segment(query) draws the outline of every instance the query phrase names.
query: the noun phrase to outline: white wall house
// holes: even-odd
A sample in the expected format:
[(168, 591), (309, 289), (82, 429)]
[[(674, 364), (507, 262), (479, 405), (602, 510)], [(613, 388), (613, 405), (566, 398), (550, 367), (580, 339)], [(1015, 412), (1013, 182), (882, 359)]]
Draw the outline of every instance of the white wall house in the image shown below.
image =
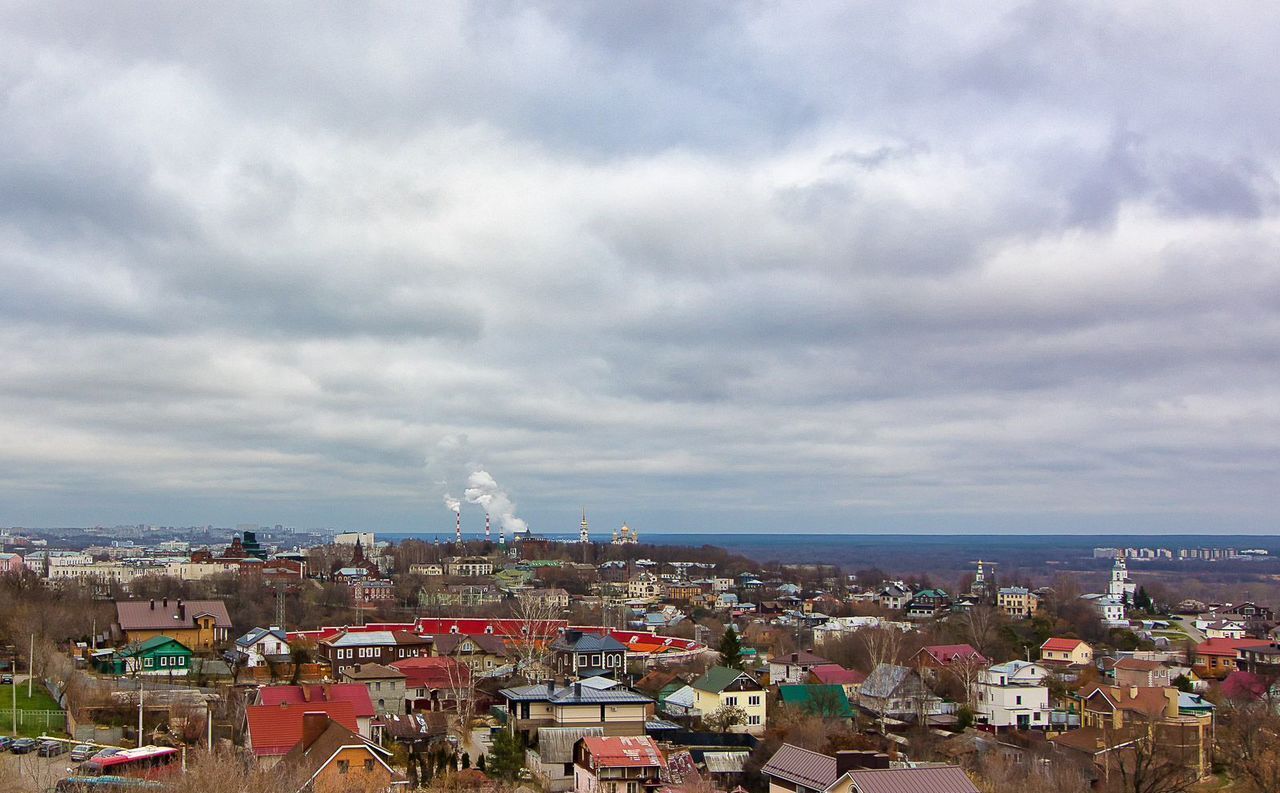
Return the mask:
[(1011, 661), (982, 670), (974, 691), (975, 708), (979, 722), (1001, 729), (1006, 728), (1027, 729), (1044, 728), (1049, 725), (1051, 711), (1048, 687), (1042, 684), (1047, 670), (1039, 664), (1020, 661)]

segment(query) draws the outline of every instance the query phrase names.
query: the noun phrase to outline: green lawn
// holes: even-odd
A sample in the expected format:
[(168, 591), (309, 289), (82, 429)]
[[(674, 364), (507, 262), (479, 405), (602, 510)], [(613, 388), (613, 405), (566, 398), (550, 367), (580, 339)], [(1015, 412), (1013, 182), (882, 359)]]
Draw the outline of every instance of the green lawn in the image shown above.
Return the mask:
[(62, 733), (65, 728), (65, 719), (51, 716), (47, 726), (44, 718), (31, 715), (24, 717), (21, 711), (61, 711), (56, 702), (41, 685), (32, 686), (32, 696), (28, 699), (26, 682), (17, 684), (17, 703), (19, 727), (15, 732), (12, 726), (13, 693), (10, 685), (0, 685), (0, 733), (8, 735), (20, 735), (34, 737), (43, 733), (56, 734)]

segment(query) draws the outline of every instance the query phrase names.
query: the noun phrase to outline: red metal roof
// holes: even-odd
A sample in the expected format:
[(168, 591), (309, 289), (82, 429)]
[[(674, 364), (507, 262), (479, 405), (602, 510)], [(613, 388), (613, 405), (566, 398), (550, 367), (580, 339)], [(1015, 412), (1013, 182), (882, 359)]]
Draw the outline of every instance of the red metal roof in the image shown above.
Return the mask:
[(783, 744), (772, 756), (762, 770), (766, 775), (775, 776), (790, 782), (819, 790), (824, 790), (837, 780), (837, 760), (833, 757), (789, 744)]
[(940, 664), (948, 665), (956, 661), (975, 661), (981, 663), (986, 661), (985, 657), (969, 644), (963, 644), (935, 645), (923, 647), (921, 651), (927, 654)]
[(866, 675), (858, 671), (847, 669), (835, 663), (817, 665), (812, 668), (810, 674), (823, 684), (852, 685), (859, 685), (866, 679)]
[(617, 737), (587, 736), (582, 739), (589, 754), (594, 768), (643, 767), (666, 767), (666, 762), (662, 753), (653, 739), (649, 737)]
[(314, 702), (303, 705), (283, 704), (250, 706), (246, 709), (251, 749), (256, 756), (285, 755), (301, 740), (303, 732), (303, 717), (306, 712), (324, 712), (333, 720), (354, 732), (358, 731), (358, 722), (352, 705), (349, 701), (339, 700), (324, 702)]
[(169, 598), (140, 601), (119, 601), (115, 603), (117, 614), (116, 621), (124, 631), (141, 630), (190, 629), (195, 627), (195, 618), (203, 614), (214, 616), (215, 627), (229, 629), (232, 625), (225, 604), (220, 600), (186, 600)]
[(317, 703), (345, 701), (352, 705), (354, 714), (358, 717), (372, 717), (376, 713), (366, 686), (359, 683), (340, 683), (332, 684), (265, 686), (259, 688), (259, 705), (279, 705), (283, 703), (308, 707)]
[(913, 768), (852, 770), (849, 775), (859, 793), (980, 793), (959, 766), (940, 766)]
[(1083, 644), (1082, 640), (1073, 638), (1050, 638), (1043, 643), (1041, 647), (1041, 651), (1073, 652), (1079, 645)]
[(448, 689), (457, 686), (465, 686), (470, 684), (470, 669), (465, 665), (452, 657), (432, 657), (405, 658), (389, 665), (406, 675), (405, 689), (419, 688), (438, 689)]
[(1196, 645), (1196, 654), (1235, 657), (1239, 649), (1249, 648), (1269, 645), (1271, 641), (1263, 639), (1243, 639), (1213, 638)]

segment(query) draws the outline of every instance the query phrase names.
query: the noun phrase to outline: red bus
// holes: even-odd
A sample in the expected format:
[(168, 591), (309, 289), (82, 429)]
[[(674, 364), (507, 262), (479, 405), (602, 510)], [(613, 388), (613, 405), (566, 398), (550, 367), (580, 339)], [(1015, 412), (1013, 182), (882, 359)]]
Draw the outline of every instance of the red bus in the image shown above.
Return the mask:
[(79, 772), (80, 776), (119, 776), (148, 779), (163, 775), (174, 768), (180, 759), (179, 750), (175, 748), (148, 745), (133, 749), (126, 749), (107, 756), (95, 757), (85, 761), (80, 765)]

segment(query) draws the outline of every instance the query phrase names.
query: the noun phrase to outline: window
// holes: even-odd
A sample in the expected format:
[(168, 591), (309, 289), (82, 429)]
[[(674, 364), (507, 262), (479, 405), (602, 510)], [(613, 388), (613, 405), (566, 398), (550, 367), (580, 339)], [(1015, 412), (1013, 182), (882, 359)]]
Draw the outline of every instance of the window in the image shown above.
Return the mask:
[(381, 690), (381, 685), (382, 685), (380, 681), (379, 681), (375, 683), (375, 689), (379, 691)]
[(761, 699), (759, 695), (750, 695), (748, 701), (749, 705), (753, 706), (757, 706), (761, 704)]
[(344, 775), (348, 773), (350, 764), (348, 760), (338, 760), (337, 765), (339, 773)]
[(374, 768), (374, 760), (370, 759), (366, 759), (364, 762), (364, 769), (366, 773), (372, 772)]
[(168, 656), (160, 656), (159, 659), (161, 667), (168, 667)]
[(749, 725), (759, 725), (761, 722), (761, 717), (756, 715), (748, 716), (748, 721)]
[(1015, 697), (1015, 704), (1020, 705), (1022, 704), (1022, 696), (1019, 695)]
[(737, 707), (737, 696), (729, 696), (725, 697), (724, 704), (730, 707)]

